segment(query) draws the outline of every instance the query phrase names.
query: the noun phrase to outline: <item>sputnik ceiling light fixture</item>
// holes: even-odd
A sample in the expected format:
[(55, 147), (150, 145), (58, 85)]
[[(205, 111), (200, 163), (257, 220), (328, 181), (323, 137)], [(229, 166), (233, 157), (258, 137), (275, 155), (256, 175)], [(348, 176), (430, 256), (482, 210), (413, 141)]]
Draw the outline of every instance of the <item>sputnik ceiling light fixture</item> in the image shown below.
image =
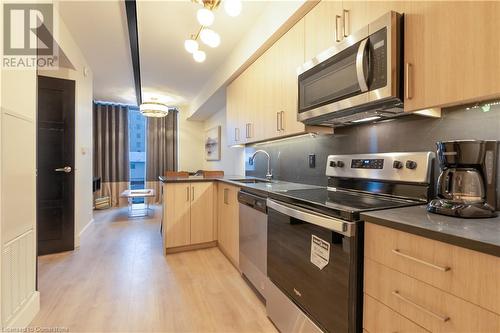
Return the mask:
[(191, 34), (189, 38), (185, 40), (184, 45), (187, 52), (192, 54), (195, 61), (200, 63), (205, 61), (206, 57), (206, 52), (200, 49), (199, 40), (209, 47), (214, 48), (218, 47), (220, 45), (221, 41), (220, 35), (209, 27), (213, 25), (215, 19), (214, 12), (220, 5), (222, 3), (227, 14), (232, 17), (236, 17), (241, 13), (242, 5), (241, 0), (190, 0), (193, 2), (204, 6), (198, 10), (196, 15), (198, 22), (201, 26), (196, 34)]

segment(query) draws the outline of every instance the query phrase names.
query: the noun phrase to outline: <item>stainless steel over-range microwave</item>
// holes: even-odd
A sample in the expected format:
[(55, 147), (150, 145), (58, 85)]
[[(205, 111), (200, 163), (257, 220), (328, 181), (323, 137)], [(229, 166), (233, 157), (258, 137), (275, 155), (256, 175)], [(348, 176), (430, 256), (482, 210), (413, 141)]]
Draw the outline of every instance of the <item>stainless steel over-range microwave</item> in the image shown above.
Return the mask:
[(342, 42), (326, 50), (307, 62), (298, 69), (298, 120), (307, 124), (336, 126), (396, 116), (403, 113), (403, 93), (402, 89), (403, 75), (402, 67), (403, 41), (402, 31), (403, 19), (402, 15), (395, 12), (389, 12), (348, 37)]

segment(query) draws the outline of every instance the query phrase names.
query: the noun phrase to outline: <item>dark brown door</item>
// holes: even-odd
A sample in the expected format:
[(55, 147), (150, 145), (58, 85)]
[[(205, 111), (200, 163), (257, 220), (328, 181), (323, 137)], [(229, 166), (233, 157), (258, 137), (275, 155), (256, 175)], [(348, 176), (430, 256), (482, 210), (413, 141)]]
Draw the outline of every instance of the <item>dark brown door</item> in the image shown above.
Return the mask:
[(74, 158), (75, 124), (74, 120), (75, 108), (75, 81), (38, 76), (38, 83), (37, 178), (37, 223), (38, 255), (74, 250)]

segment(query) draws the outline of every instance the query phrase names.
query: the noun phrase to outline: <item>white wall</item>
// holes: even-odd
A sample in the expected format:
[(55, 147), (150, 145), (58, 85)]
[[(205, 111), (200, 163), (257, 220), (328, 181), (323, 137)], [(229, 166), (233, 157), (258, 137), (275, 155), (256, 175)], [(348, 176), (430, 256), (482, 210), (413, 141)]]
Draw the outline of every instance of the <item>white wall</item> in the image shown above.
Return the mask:
[(223, 170), (226, 175), (236, 175), (240, 176), (244, 175), (244, 148), (240, 148), (228, 147), (227, 140), (226, 115), (226, 109), (224, 108), (214, 114), (203, 123), (204, 131), (205, 131), (216, 126), (221, 126), (221, 161), (206, 161), (203, 157), (203, 170)]
[[(67, 69), (39, 71), (40, 75), (72, 80), (76, 82), (75, 103), (75, 201), (75, 246), (79, 246), (80, 235), (82, 231), (92, 220), (92, 189), (91, 184), (93, 175), (92, 152), (92, 115), (93, 83), (92, 72), (83, 55), (83, 54), (71, 35), (60, 15), (58, 20), (54, 21), (58, 23), (58, 32), (56, 35), (57, 42), (69, 59), (75, 68), (75, 70)], [(55, 11), (54, 15), (58, 17), (58, 2), (54, 3)]]
[(178, 117), (178, 171), (196, 171), (203, 168), (203, 157), (204, 145), (203, 141), (204, 135), (204, 123), (197, 121), (187, 120), (187, 107), (180, 107)]
[[(0, 327), (21, 327), (28, 324), (39, 309), (39, 294), (35, 291), (36, 247), (36, 182), (35, 178), (36, 158), (36, 69), (26, 69), (0, 70), (0, 107), (0, 219), (0, 259), (1, 263), (0, 270), (1, 287), (0, 322)], [(3, 17), (3, 4), (0, 4), (0, 17)], [(0, 35), (3, 36), (3, 24), (0, 24)], [(0, 49), (3, 45), (3, 41), (0, 37)]]

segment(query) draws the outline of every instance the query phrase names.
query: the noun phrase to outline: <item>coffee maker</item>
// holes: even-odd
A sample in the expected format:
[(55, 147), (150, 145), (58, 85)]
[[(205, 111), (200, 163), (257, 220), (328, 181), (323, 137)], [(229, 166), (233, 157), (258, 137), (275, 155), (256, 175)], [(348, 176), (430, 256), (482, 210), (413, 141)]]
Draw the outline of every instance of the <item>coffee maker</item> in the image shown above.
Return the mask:
[(441, 172), (438, 179), (437, 190), (437, 199), (432, 200), (427, 207), (428, 212), (466, 218), (484, 218), (496, 216), (497, 205), (496, 200), (496, 177), (497, 151), (498, 141), (468, 140), (460, 141), (447, 141), (437, 142), (437, 155), (439, 160)]

